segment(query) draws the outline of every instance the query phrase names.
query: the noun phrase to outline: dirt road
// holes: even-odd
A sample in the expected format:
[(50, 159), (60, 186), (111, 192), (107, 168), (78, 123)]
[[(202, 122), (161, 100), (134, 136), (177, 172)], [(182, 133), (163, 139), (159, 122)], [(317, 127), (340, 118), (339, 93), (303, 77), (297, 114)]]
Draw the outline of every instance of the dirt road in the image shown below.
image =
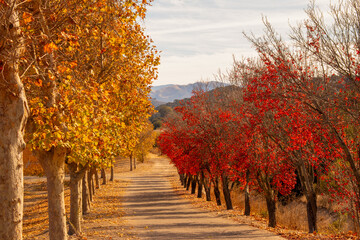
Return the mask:
[(172, 239), (260, 239), (277, 240), (284, 239), (269, 232), (262, 230), (243, 224), (236, 223), (229, 219), (223, 218), (199, 209), (194, 208), (192, 204), (175, 193), (170, 183), (170, 178), (174, 175), (176, 170), (169, 163), (167, 159), (163, 158), (152, 158), (146, 170), (139, 171), (135, 171), (130, 175), (117, 177), (127, 179), (129, 183), (125, 191), (123, 206), (126, 213), (126, 220), (127, 224), (133, 227), (132, 232), (134, 232), (136, 237), (140, 239), (155, 239), (159, 240)]

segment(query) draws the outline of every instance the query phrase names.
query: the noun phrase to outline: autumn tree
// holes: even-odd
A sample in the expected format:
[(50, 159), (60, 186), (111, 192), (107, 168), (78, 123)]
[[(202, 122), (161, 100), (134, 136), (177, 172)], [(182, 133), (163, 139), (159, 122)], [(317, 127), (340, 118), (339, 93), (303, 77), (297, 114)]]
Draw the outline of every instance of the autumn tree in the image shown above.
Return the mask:
[(137, 159), (141, 162), (144, 162), (145, 158), (147, 154), (153, 147), (155, 143), (156, 134), (153, 129), (153, 124), (152, 126), (151, 122), (147, 121), (146, 125), (145, 125), (143, 130), (140, 133), (138, 137), (138, 142), (135, 148), (135, 155)]
[(23, 63), (24, 74), (31, 111), (31, 118), (28, 138), (44, 170), (47, 177), (48, 200), (49, 206), (49, 229), (50, 239), (67, 239), (64, 199), (64, 185), (63, 187), (65, 157), (70, 147), (65, 135), (67, 131), (67, 127), (65, 123), (62, 100), (64, 96), (61, 92), (65, 85), (64, 77), (58, 73), (58, 66), (62, 64), (59, 60), (61, 55), (56, 51), (60, 49), (56, 44), (61, 45), (64, 37), (61, 33), (64, 27), (68, 26), (68, 22), (70, 14), (74, 9), (76, 2), (62, 3), (57, 3), (50, 1), (28, 1), (23, 7), (25, 22), (23, 29), (26, 39), (26, 54)]
[[(236, 65), (229, 77), (239, 88), (238, 101), (226, 101), (221, 97), (215, 95), (195, 94), (187, 105), (185, 104), (177, 110), (181, 117), (177, 117), (178, 122), (170, 121), (165, 124), (163, 133), (160, 138), (163, 151), (167, 153), (177, 167), (180, 174), (190, 172), (189, 162), (193, 164), (193, 171), (198, 172), (202, 163), (209, 168), (208, 174), (212, 176), (230, 177), (240, 179), (253, 178), (259, 191), (263, 193), (268, 205), (270, 226), (275, 226), (275, 203), (277, 192), (288, 193), (295, 183), (295, 169), (300, 180), (303, 192), (306, 198), (309, 232), (317, 231), (317, 197), (321, 180), (329, 183), (328, 189), (334, 199), (348, 201), (355, 219), (359, 216), (360, 177), (358, 172), (359, 146), (358, 132), (359, 126), (359, 60), (359, 1), (347, 1), (331, 6), (332, 25), (328, 25), (313, 3), (307, 8), (308, 19), (298, 26), (293, 28), (292, 38), (294, 42), (285, 42), (265, 19), (265, 31), (263, 36), (246, 35), (259, 53), (259, 60)], [(239, 148), (232, 142), (242, 142), (245, 148)], [(218, 178), (214, 177), (213, 181), (216, 191), (216, 182)]]
[[(178, 168), (180, 173), (191, 174), (188, 178), (188, 183), (197, 179), (199, 186), (199, 190), (204, 184), (208, 199), (210, 198), (209, 194), (210, 186), (208, 179), (210, 179), (214, 187), (215, 197), (219, 205), (221, 204), (219, 186), (219, 180), (222, 180), (223, 192), (227, 208), (232, 210), (232, 204), (230, 194), (233, 176), (232, 168), (236, 157), (244, 154), (238, 140), (241, 140), (240, 129), (232, 122), (236, 121), (229, 107), (230, 103), (227, 94), (232, 91), (226, 91), (225, 88), (209, 93), (205, 93), (202, 91), (195, 92), (193, 97), (175, 110), (182, 116), (179, 120), (172, 120), (165, 124), (163, 136), (164, 140), (160, 142), (161, 150), (170, 157)], [(168, 150), (164, 141), (176, 141), (177, 148), (181, 147), (174, 156), (172, 150)], [(175, 134), (180, 136), (174, 139), (169, 138)], [(176, 133), (181, 130), (180, 134)]]
[[(64, 166), (66, 154), (73, 174), (81, 174), (86, 167), (106, 167), (111, 159), (120, 153), (127, 139), (123, 137), (129, 126), (135, 129), (132, 133), (137, 133), (138, 126), (144, 117), (149, 115), (151, 108), (148, 96), (150, 89), (149, 85), (156, 76), (157, 54), (148, 36), (145, 36), (138, 20), (144, 18), (148, 2), (127, 1), (123, 2), (98, 0), (94, 2), (82, 1), (30, 1), (22, 5), (24, 24), (23, 29), (27, 43), (26, 56), (23, 61), (24, 74), (31, 110), (31, 123), (29, 129), (29, 140), (41, 163), (47, 176), (49, 208), (50, 239), (66, 239), (66, 231), (63, 190)], [(75, 208), (75, 226), (79, 232), (79, 210)], [(79, 188), (79, 175), (74, 182), (74, 190)]]
[(358, 224), (359, 224), (360, 202), (360, 175), (358, 170), (359, 150), (359, 101), (360, 97), (359, 72), (359, 27), (360, 6), (358, 1), (342, 1), (338, 4), (330, 5), (330, 15), (331, 21), (327, 21), (322, 13), (316, 6), (314, 2), (311, 3), (306, 11), (308, 18), (300, 25), (293, 28), (292, 38), (297, 45), (307, 51), (322, 68), (318, 78), (322, 80), (322, 88), (333, 93), (328, 97), (324, 98), (321, 94), (313, 93), (314, 100), (311, 104), (312, 108), (320, 115), (322, 124), (329, 129), (341, 148), (342, 156), (339, 166), (335, 165), (333, 170), (337, 169), (340, 171), (332, 172), (334, 176), (338, 175), (333, 183), (337, 185), (332, 195), (339, 197), (340, 202), (349, 201), (350, 208)]
[[(276, 33), (265, 18), (266, 31), (263, 37), (247, 36), (258, 50), (260, 58), (264, 65), (264, 69), (257, 71), (264, 75), (262, 81), (260, 77), (253, 78), (253, 87), (249, 90), (251, 94), (255, 92), (256, 98), (260, 101), (258, 105), (266, 112), (275, 110), (274, 122), (268, 130), (268, 134), (281, 148), (297, 171), (307, 202), (308, 223), (310, 232), (317, 231), (317, 198), (320, 175), (327, 172), (329, 166), (339, 157), (340, 147), (332, 130), (322, 123), (323, 116), (316, 106), (325, 106), (317, 100), (316, 95), (327, 101), (336, 94), (333, 88), (325, 87), (330, 85), (332, 81), (324, 75), (319, 77), (317, 68), (319, 65), (305, 48), (294, 48), (287, 46)], [(337, 117), (342, 115), (328, 108), (326, 111), (337, 113)]]

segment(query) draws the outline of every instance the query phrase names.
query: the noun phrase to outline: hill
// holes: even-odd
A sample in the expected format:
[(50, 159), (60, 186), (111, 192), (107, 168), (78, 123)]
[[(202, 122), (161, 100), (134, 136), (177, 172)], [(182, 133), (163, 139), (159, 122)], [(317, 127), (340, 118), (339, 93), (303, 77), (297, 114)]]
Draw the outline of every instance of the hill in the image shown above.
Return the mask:
[[(176, 99), (171, 102), (164, 103), (162, 104), (156, 105), (154, 104), (159, 102), (158, 101), (153, 99), (152, 101), (155, 108), (157, 112), (152, 115), (149, 120), (151, 121), (154, 126), (154, 129), (160, 128), (164, 119), (174, 113), (174, 108), (180, 106), (190, 100), (191, 94), (190, 97), (185, 98), (181, 99)], [(212, 88), (207, 87), (203, 89), (207, 89), (207, 93), (211, 95), (213, 95), (215, 91), (220, 91), (229, 94), (233, 91), (233, 89), (237, 87), (227, 85), (225, 86), (215, 82), (211, 83)], [(195, 85), (194, 87), (198, 87), (195, 84), (188, 84), (191, 85)]]
[(182, 85), (170, 84), (158, 86), (153, 86), (150, 95), (151, 96), (153, 105), (156, 107), (160, 105), (165, 103), (172, 102), (177, 99), (179, 99), (190, 98), (193, 90), (199, 87), (208, 91), (213, 89), (217, 86), (218, 82), (212, 82), (204, 83), (198, 82), (192, 84)]

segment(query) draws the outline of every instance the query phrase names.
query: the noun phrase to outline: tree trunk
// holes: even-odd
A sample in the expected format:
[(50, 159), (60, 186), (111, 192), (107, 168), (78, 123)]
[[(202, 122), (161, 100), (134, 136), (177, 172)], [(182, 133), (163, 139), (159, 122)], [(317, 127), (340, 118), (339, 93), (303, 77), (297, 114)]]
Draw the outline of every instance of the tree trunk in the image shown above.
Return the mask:
[(250, 214), (250, 209), (251, 211), (250, 204), (250, 197), (249, 182), (250, 172), (248, 169), (246, 172), (246, 182), (244, 194), (245, 194), (245, 206), (244, 215), (249, 216)]
[(218, 183), (218, 178), (215, 178), (214, 183), (214, 193), (218, 207), (219, 206), (221, 205), (220, 193)]
[(136, 157), (132, 158), (134, 159), (134, 169), (136, 169)]
[[(64, 201), (64, 168), (66, 152), (66, 148), (58, 146), (54, 146), (49, 150), (41, 149), (37, 151), (38, 159), (45, 172), (47, 179), (48, 200), (49, 222), (49, 235), (51, 240), (63, 239), (67, 239), (66, 226), (66, 219)], [(53, 73), (56, 68), (54, 53), (46, 53), (44, 48), (39, 48), (36, 54), (43, 57), (34, 59), (39, 64), (33, 64), (34, 67), (41, 71), (41, 73), (37, 73), (37, 77), (42, 80), (42, 85), (41, 92), (37, 94), (37, 95), (44, 104), (43, 106), (47, 109), (55, 109), (54, 114), (52, 117), (52, 127), (51, 132), (53, 132), (56, 126), (61, 131), (65, 131), (65, 123), (61, 122), (61, 118), (62, 110), (59, 110), (59, 94), (57, 84), (59, 79), (52, 79), (52, 76), (56, 78)], [(35, 29), (34, 35), (43, 34), (47, 36), (51, 36), (50, 29), (43, 11), (47, 7), (47, 2), (42, 0), (32, 1), (32, 10), (39, 27)], [(44, 40), (44, 43), (50, 43), (51, 40)], [(41, 129), (40, 132), (45, 133)], [(34, 125), (35, 129), (38, 126)]]
[(183, 184), (184, 188), (187, 188), (188, 175), (186, 174), (185, 173), (184, 180), (184, 186)]
[(273, 196), (268, 194), (265, 195), (267, 206), (269, 222), (268, 225), (270, 227), (275, 227), (276, 225), (276, 203)]
[(194, 176), (192, 177), (191, 186), (191, 194), (195, 194), (196, 190), (196, 186), (197, 180), (196, 178), (198, 177)]
[(99, 189), (100, 187), (99, 178), (98, 174), (98, 170), (95, 168), (95, 181), (96, 189)]
[(223, 175), (222, 176), (222, 183), (223, 193), (227, 209), (228, 210), (233, 209), (231, 197), (229, 187), (229, 180), (227, 176)]
[(301, 161), (299, 167), (298, 165), (297, 170), (301, 185), (303, 191), (306, 197), (307, 201), (307, 213), (308, 221), (309, 233), (314, 233), (312, 232), (317, 231), (317, 203), (316, 201), (317, 197), (316, 192), (314, 188), (314, 169), (312, 168), (307, 168), (303, 162)]
[(92, 191), (92, 195), (95, 196), (95, 184), (94, 177), (94, 173), (92, 173), (91, 178), (91, 183)]
[(189, 190), (190, 188), (192, 177), (193, 176), (189, 175), (188, 178), (186, 186), (186, 190)]
[(0, 43), (6, 47), (0, 48), (0, 134), (1, 132), (0, 141), (0, 238), (13, 240), (22, 239), (23, 197), (23, 159), (22, 155), (25, 148), (25, 143), (23, 137), (26, 123), (29, 113), (27, 102), (23, 85), (19, 77), (18, 61), (22, 53), (22, 39), (20, 32), (18, 16), (16, 7), (18, 3), (14, 0), (4, 2), (0, 10), (0, 14), (2, 18), (0, 25)]
[(114, 171), (113, 160), (111, 160), (111, 164), (110, 179), (108, 180), (113, 181), (114, 179)]
[(90, 203), (88, 191), (88, 182), (87, 184), (88, 178), (87, 173), (86, 171), (83, 177), (82, 184), (82, 214), (85, 215), (89, 213), (90, 211)]
[(41, 151), (37, 152), (38, 159), (42, 166), (46, 175), (47, 179), (48, 201), (49, 227), (49, 235), (51, 240), (63, 239), (67, 239), (66, 222), (65, 208), (64, 197), (64, 168), (66, 152), (66, 149), (58, 147), (54, 147), (49, 151)]
[(82, 169), (78, 170), (78, 164), (74, 163), (70, 163), (68, 166), (70, 173), (70, 208), (69, 231), (69, 235), (72, 235), (76, 233), (80, 233), (81, 231), (81, 220), (82, 212), (81, 214), (82, 194), (82, 184), (81, 179), (82, 179), (85, 172), (86, 166)]
[(93, 200), (92, 185), (92, 175), (90, 170), (88, 171), (87, 172), (87, 176), (88, 192), (90, 202), (94, 201)]
[(309, 193), (307, 196), (307, 213), (308, 221), (309, 233), (312, 233), (317, 231), (317, 198), (316, 193)]
[(102, 178), (103, 179), (105, 175), (105, 171), (104, 168), (101, 168), (101, 173), (100, 178)]
[(96, 167), (93, 166), (90, 170), (91, 178), (91, 185), (92, 195), (95, 196), (95, 183), (94, 178), (96, 171)]
[(208, 181), (205, 176), (203, 170), (201, 173), (201, 178), (202, 184), (204, 187), (206, 195), (206, 201), (211, 201), (211, 181)]
[(208, 186), (204, 185), (206, 196), (206, 201), (211, 201), (211, 186), (207, 187)]
[(132, 152), (130, 155), (130, 171), (134, 170), (133, 169), (132, 160)]
[(182, 187), (184, 184), (184, 175), (183, 174), (179, 174), (179, 179), (181, 183)]
[(199, 179), (198, 182), (198, 191), (197, 198), (202, 198), (202, 193), (203, 185), (201, 179)]
[(101, 171), (102, 179), (103, 179), (102, 184), (105, 185), (107, 184), (106, 173), (104, 169), (102, 167)]

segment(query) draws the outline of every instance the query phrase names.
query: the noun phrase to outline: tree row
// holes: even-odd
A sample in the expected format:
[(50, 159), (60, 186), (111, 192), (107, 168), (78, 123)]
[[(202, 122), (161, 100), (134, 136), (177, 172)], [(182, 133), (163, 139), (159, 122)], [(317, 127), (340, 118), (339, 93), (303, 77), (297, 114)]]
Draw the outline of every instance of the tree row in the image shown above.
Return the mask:
[(26, 142), (39, 161), (47, 178), (49, 214), (49, 231), (50, 239), (67, 239), (67, 228), (64, 201), (64, 167), (67, 162), (70, 171), (71, 193), (70, 233), (80, 231), (79, 188), (85, 171), (109, 167), (116, 156), (132, 156), (139, 145), (139, 140), (149, 125), (147, 120), (153, 110), (149, 99), (150, 85), (157, 76), (158, 54), (149, 36), (145, 35), (142, 25), (149, 1), (125, 0), (96, 0), (92, 1), (80, 0), (33, 0), (27, 1), (5, 0), (0, 2), (0, 132), (0, 210), (1, 222), (5, 223), (0, 225), (0, 235), (2, 239), (22, 239), (23, 177), (22, 153)]
[(159, 139), (159, 144), (163, 153), (168, 155), (180, 174), (183, 184), (189, 184), (193, 181), (203, 185), (208, 196), (210, 187), (213, 186), (216, 199), (220, 205), (219, 188), (221, 184), (227, 209), (232, 209), (231, 190), (235, 186), (239, 186), (245, 192), (245, 215), (250, 214), (250, 206), (249, 191), (258, 191), (266, 200), (270, 227), (276, 227), (276, 203), (281, 196), (290, 194), (298, 183), (305, 197), (309, 232), (317, 231), (318, 194), (325, 192), (331, 200), (338, 203), (341, 210), (350, 213), (354, 220), (355, 226), (359, 228), (360, 198), (360, 140), (359, 136), (360, 102), (360, 85), (359, 66), (360, 55), (359, 20), (360, 7), (358, 1), (347, 1), (331, 6), (331, 21), (325, 21), (323, 14), (311, 3), (306, 11), (308, 18), (293, 28), (287, 42), (277, 34), (268, 21), (264, 18), (265, 30), (263, 36), (257, 37), (251, 34), (245, 34), (258, 52), (258, 58), (235, 61), (232, 70), (227, 74), (218, 76), (231, 85), (208, 92), (203, 90), (195, 91), (191, 99), (176, 109), (177, 113), (168, 118)]

